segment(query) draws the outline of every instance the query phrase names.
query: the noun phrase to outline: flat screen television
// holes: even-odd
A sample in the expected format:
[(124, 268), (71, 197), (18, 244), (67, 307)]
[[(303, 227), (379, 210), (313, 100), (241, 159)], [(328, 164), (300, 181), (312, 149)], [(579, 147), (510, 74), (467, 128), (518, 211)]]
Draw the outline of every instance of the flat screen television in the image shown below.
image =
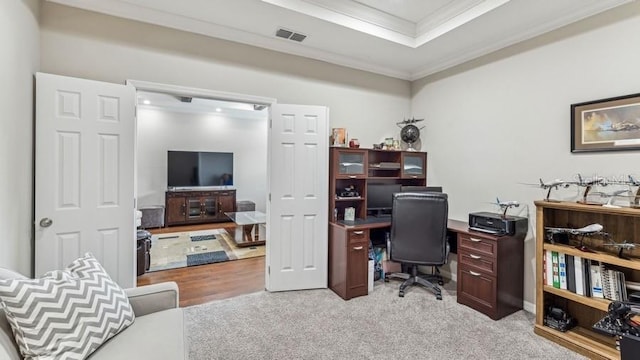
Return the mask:
[(367, 202), (367, 211), (374, 216), (390, 216), (393, 204), (393, 194), (401, 192), (401, 184), (369, 184), (367, 187), (367, 194), (366, 198)]
[(219, 186), (229, 186), (233, 185), (233, 153), (223, 152), (181, 151), (177, 151), (169, 150), (167, 158), (167, 170), (168, 188), (175, 188), (210, 187)]

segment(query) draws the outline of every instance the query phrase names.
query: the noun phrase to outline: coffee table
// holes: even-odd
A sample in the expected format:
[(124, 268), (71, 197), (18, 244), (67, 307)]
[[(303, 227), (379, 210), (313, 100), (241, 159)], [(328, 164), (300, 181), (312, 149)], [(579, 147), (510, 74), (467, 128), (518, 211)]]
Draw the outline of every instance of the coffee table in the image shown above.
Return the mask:
[(241, 229), (241, 231), (236, 231), (234, 239), (238, 247), (244, 247), (261, 245), (265, 245), (265, 240), (261, 236), (259, 229), (261, 224), (266, 224), (266, 214), (259, 211), (242, 211), (240, 212), (225, 212), (225, 215), (229, 217), (238, 227), (235, 229)]

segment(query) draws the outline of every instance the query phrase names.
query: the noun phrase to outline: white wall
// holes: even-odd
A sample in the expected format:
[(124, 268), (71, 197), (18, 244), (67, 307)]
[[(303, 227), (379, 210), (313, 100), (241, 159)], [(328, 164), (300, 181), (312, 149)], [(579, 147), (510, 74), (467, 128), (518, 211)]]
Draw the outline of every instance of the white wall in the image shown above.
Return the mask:
[(232, 118), (216, 114), (199, 114), (171, 112), (164, 110), (138, 108), (137, 149), (138, 195), (139, 208), (148, 205), (164, 204), (167, 187), (167, 150), (178, 150), (232, 152), (234, 156), (234, 186), (237, 200), (250, 200), (256, 203), (256, 210), (266, 211), (267, 157), (267, 110), (263, 119), (254, 119)]
[[(427, 118), (423, 144), (429, 153), (428, 183), (442, 185), (450, 197), (450, 217), (466, 221), (468, 212), (483, 210), (497, 210), (488, 203), (498, 196), (505, 200), (517, 200), (525, 204), (512, 213), (530, 217), (530, 232), (525, 243), (525, 301), (535, 303), (534, 250), (535, 209), (533, 201), (544, 198), (544, 190), (522, 183), (536, 183), (540, 177), (547, 180), (558, 178), (570, 180), (577, 174), (621, 177), (630, 174), (640, 175), (640, 152), (612, 152), (574, 155), (570, 151), (570, 104), (640, 92), (640, 53), (636, 36), (640, 31), (640, 4), (635, 2), (552, 33), (429, 78), (414, 82), (412, 104), (414, 115)], [(564, 198), (576, 197), (577, 189), (558, 195)]]
[(0, 58), (0, 110), (2, 108), (0, 140), (0, 267), (10, 268), (28, 276), (32, 275), (32, 231), (33, 147), (32, 141), (33, 123), (33, 75), (39, 68), (39, 2), (35, 0), (0, 1), (0, 43), (2, 47)]
[(410, 116), (410, 82), (329, 64), (324, 62), (293, 56), (245, 45), (89, 12), (45, 2), (42, 7), (42, 69), (46, 72), (123, 84), (126, 79), (141, 80), (274, 98), (280, 103), (318, 105), (330, 107), (331, 127), (346, 127), (352, 137), (358, 138), (364, 147), (390, 136), (399, 137), (399, 129), (394, 123)]

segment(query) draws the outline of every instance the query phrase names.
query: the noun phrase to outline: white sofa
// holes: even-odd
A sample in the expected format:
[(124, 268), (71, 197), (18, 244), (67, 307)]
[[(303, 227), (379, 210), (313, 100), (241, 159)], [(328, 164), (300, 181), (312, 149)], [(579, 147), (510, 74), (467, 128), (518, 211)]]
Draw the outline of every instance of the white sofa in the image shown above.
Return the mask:
[[(188, 359), (188, 351), (183, 311), (179, 306), (179, 292), (176, 282), (166, 282), (129, 289), (125, 289), (136, 316), (133, 324), (97, 349), (91, 356), (91, 360), (113, 359), (165, 359), (169, 360)], [(6, 319), (4, 311), (0, 310), (0, 359), (15, 360), (21, 360), (20, 352), (17, 347), (9, 324)], [(0, 269), (0, 278), (8, 279), (13, 278), (24, 278), (21, 274)]]

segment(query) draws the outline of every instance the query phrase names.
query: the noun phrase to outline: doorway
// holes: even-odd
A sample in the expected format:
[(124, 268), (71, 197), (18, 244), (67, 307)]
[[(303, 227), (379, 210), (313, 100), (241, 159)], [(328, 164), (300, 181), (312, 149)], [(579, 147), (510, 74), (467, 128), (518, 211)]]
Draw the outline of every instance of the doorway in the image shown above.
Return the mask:
[[(238, 210), (254, 210), (264, 214), (266, 210), (267, 186), (267, 161), (269, 105), (265, 104), (266, 100), (259, 103), (249, 103), (238, 100), (231, 101), (211, 98), (211, 93), (196, 96), (192, 93), (149, 91), (135, 83), (137, 90), (137, 109), (136, 184), (138, 209), (154, 209), (166, 207), (165, 195), (177, 185), (182, 190), (190, 190), (191, 172), (196, 171), (202, 183), (194, 183), (196, 191), (221, 188), (234, 193), (236, 203), (241, 205)], [(139, 285), (156, 281), (198, 279), (202, 282), (180, 287), (188, 289), (193, 286), (198, 289), (199, 297), (187, 292), (183, 298), (187, 305), (264, 289), (265, 246), (237, 247), (235, 241), (242, 233), (223, 213), (212, 221), (197, 218), (181, 223), (162, 224), (151, 221), (153, 245), (150, 250), (150, 271), (138, 278)], [(172, 165), (170, 158), (176, 154), (188, 156), (197, 153), (199, 166), (190, 163), (185, 183), (172, 184), (174, 173), (180, 169), (180, 163)], [(222, 187), (216, 182), (204, 183), (215, 177), (220, 163), (207, 164), (206, 157), (221, 154), (230, 157), (231, 162), (223, 172), (230, 176)], [(260, 256), (244, 266), (242, 271), (233, 270), (238, 264), (226, 264)], [(214, 286), (220, 277), (206, 277), (210, 273), (225, 274), (225, 281)], [(265, 238), (264, 225), (255, 227), (255, 232)], [(259, 271), (255, 271), (256, 265), (262, 266)], [(143, 219), (142, 223), (147, 225), (151, 223)], [(185, 212), (191, 213), (188, 205)], [(244, 209), (249, 204), (252, 209)]]

